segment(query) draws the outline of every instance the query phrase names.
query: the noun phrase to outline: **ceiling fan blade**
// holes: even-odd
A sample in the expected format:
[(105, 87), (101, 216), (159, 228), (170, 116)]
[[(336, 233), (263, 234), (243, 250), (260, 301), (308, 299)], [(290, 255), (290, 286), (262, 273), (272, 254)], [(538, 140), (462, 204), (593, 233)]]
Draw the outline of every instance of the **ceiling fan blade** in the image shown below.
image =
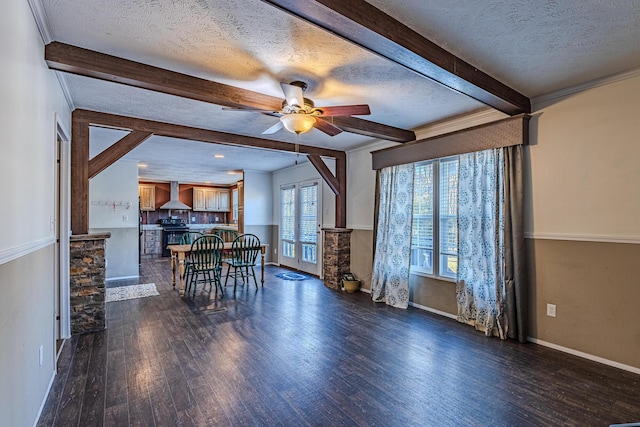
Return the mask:
[(342, 129), (341, 129), (325, 120), (319, 117), (317, 117), (315, 122), (314, 127), (319, 130), (330, 136), (335, 136), (342, 132)]
[(367, 115), (371, 114), (369, 106), (366, 104), (360, 104), (356, 105), (350, 105), (334, 106), (318, 107), (314, 110), (320, 110), (321, 112), (320, 116), (328, 117), (331, 116), (342, 116), (363, 115)]
[(261, 133), (264, 134), (271, 134), (275, 133), (284, 127), (281, 121), (279, 119), (278, 122), (266, 130)]
[(259, 112), (267, 114), (275, 113), (279, 113), (277, 111), (261, 109), (260, 108), (244, 107), (222, 107), (221, 109), (224, 111), (234, 111), (255, 112)]
[(289, 84), (284, 83), (280, 83), (282, 89), (285, 96), (286, 101), (289, 106), (293, 106), (304, 107), (304, 102), (303, 91), (301, 87)]

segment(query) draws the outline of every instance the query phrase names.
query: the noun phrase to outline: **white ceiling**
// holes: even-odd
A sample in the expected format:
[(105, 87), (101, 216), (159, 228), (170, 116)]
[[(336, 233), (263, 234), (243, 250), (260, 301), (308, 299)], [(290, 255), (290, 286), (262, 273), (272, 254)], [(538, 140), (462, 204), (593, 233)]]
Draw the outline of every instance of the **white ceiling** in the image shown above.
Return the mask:
[[(46, 38), (89, 49), (282, 98), (279, 81), (303, 80), (310, 85), (305, 95), (318, 105), (369, 104), (372, 114), (360, 118), (413, 131), (434, 122), (488, 108), (477, 101), (439, 85), (258, 0), (149, 1), (145, 0), (32, 0), (42, 3)], [(405, 0), (401, 1), (368, 0), (372, 4), (425, 37), (521, 93), (532, 98), (603, 77), (640, 68), (640, 1), (632, 0), (506, 0), (500, 1), (446, 0)], [(224, 111), (219, 106), (80, 76), (63, 74), (74, 107), (260, 137), (262, 132), (276, 122), (277, 118), (250, 112)], [(149, 165), (140, 171), (140, 179), (165, 181), (231, 183), (238, 179), (227, 170), (274, 171), (294, 164), (295, 154), (225, 146), (153, 136), (126, 156)], [(345, 150), (372, 142), (369, 137), (344, 132), (332, 138), (315, 129), (299, 137), (302, 144)], [(109, 129), (92, 129), (91, 152), (96, 153), (119, 139), (124, 133)], [(266, 138), (295, 143), (295, 135), (283, 130)], [(212, 158), (216, 153), (226, 155), (223, 160)]]

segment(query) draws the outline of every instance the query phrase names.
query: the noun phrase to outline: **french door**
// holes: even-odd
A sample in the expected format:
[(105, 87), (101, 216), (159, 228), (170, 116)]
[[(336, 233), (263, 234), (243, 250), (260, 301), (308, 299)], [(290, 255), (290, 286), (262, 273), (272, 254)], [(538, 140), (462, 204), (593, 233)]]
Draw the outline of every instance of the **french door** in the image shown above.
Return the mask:
[(281, 217), (280, 222), (280, 264), (288, 267), (315, 275), (320, 275), (321, 246), (319, 241), (321, 225), (320, 217), (321, 211), (321, 202), (319, 181), (314, 180), (306, 182), (286, 185), (281, 187), (280, 206)]

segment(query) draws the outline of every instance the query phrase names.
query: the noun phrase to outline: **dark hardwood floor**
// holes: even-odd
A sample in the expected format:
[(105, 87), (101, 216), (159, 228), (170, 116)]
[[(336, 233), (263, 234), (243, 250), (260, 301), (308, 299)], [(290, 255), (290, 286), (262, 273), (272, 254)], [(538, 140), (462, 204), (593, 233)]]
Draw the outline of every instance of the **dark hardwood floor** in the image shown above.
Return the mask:
[(108, 328), (101, 332), (76, 336), (66, 342), (59, 360), (59, 370), (38, 426), (306, 426), (607, 426), (613, 423), (640, 421), (640, 376), (540, 346), (490, 338), (452, 320), (416, 309), (400, 310), (372, 303), (367, 293), (348, 294), (329, 290), (319, 280), (283, 281), (274, 276), (283, 269), (267, 266), (264, 288), (239, 287), (234, 297), (231, 286), (222, 300), (202, 292), (193, 300), (180, 298), (170, 285), (170, 262), (166, 259), (143, 261), (140, 283), (156, 282), (160, 296), (108, 303)]

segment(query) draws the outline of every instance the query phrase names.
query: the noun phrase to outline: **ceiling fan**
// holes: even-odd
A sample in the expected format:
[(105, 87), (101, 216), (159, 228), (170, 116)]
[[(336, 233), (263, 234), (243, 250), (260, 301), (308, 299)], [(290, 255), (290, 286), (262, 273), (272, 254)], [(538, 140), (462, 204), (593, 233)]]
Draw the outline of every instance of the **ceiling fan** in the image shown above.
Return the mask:
[(285, 98), (280, 111), (246, 108), (222, 108), (226, 110), (256, 111), (269, 115), (280, 117), (278, 122), (266, 130), (261, 134), (272, 134), (284, 128), (293, 133), (299, 134), (307, 132), (314, 127), (328, 135), (335, 136), (343, 131), (325, 119), (335, 116), (370, 115), (370, 108), (367, 104), (335, 106), (315, 107), (314, 102), (302, 95), (307, 88), (307, 84), (300, 81), (294, 81), (289, 84), (280, 82)]

